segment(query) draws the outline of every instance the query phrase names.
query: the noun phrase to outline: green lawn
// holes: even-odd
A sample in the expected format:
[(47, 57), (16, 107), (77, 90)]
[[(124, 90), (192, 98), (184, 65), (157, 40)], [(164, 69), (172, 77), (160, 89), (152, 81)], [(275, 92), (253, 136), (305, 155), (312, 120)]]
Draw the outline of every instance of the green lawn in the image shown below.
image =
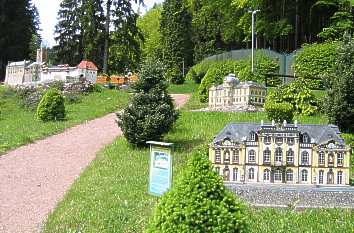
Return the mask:
[(70, 104), (66, 105), (67, 115), (67, 119), (63, 121), (52, 122), (44, 123), (36, 119), (35, 112), (27, 110), (21, 107), (20, 100), (15, 95), (7, 93), (4, 87), (0, 87), (0, 99), (2, 103), (0, 106), (0, 154), (1, 154), (9, 150), (56, 133), (62, 132), (66, 128), (70, 127), (88, 120), (93, 119), (114, 111), (127, 103), (128, 97), (128, 93), (111, 90), (104, 90), (100, 93), (94, 93), (83, 96), (82, 101), (76, 104)]
[[(119, 138), (112, 144), (99, 153), (97, 157), (78, 179), (52, 214), (50, 214), (43, 231), (48, 233), (63, 232), (99, 232), (103, 233), (114, 232), (122, 232), (126, 233), (137, 232), (142, 232), (158, 199), (147, 194), (148, 187), (149, 149), (136, 149), (131, 147), (124, 138)], [(183, 111), (174, 129), (166, 136), (165, 141), (174, 143), (175, 147), (173, 156), (174, 164), (174, 177), (178, 176), (191, 152), (199, 146), (208, 144), (216, 133), (230, 122), (252, 121), (259, 122), (266, 117), (264, 113), (219, 113), (191, 112)], [(252, 232), (339, 232), (352, 232), (353, 213), (343, 210), (309, 210), (297, 213), (295, 212), (269, 209), (263, 210), (252, 210), (249, 219), (252, 226)], [(303, 117), (298, 119), (303, 123), (328, 123), (324, 117)], [(185, 109), (190, 108), (191, 104), (187, 105)], [(196, 102), (192, 98), (191, 102)]]
[(174, 94), (179, 94), (192, 93), (196, 93), (198, 89), (199, 85), (199, 84), (194, 83), (194, 81), (188, 80), (186, 80), (184, 84), (180, 85), (177, 85), (171, 84), (168, 89), (169, 93)]

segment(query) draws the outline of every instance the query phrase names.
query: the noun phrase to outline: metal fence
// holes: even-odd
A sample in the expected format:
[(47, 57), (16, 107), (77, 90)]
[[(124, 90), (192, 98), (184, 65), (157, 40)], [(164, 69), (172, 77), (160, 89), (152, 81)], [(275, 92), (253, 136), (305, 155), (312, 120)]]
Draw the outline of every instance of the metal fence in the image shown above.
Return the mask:
[[(283, 81), (288, 82), (293, 78), (288, 77), (291, 76), (295, 77), (293, 66), (295, 61), (295, 57), (297, 53), (301, 52), (301, 49), (289, 54), (283, 53), (279, 53), (271, 50), (263, 49), (257, 49), (256, 52), (261, 52), (268, 57), (275, 60), (279, 63), (280, 68), (279, 73), (280, 77), (282, 75), (287, 78)], [(247, 59), (251, 57), (251, 49), (243, 49), (239, 50), (234, 50), (220, 54), (211, 56), (206, 58), (205, 60), (217, 61), (230, 60), (236, 60)]]

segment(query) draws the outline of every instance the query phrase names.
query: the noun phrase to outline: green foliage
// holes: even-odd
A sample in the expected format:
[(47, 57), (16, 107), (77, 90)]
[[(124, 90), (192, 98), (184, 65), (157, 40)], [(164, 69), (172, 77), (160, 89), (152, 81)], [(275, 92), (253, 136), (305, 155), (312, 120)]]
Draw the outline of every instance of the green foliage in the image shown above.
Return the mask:
[(137, 23), (138, 28), (141, 30), (144, 38), (141, 45), (142, 55), (143, 58), (148, 58), (153, 59), (160, 58), (162, 55), (161, 32), (160, 34), (160, 24), (162, 8), (162, 5), (156, 5), (142, 16), (138, 18)]
[(282, 123), (285, 119), (288, 122), (292, 122), (293, 120), (294, 114), (294, 110), (292, 104), (286, 102), (276, 103), (278, 102), (267, 101), (265, 104), (265, 109), (267, 116), (269, 120), (273, 120), (278, 123)]
[(171, 98), (167, 92), (167, 86), (164, 77), (164, 70), (161, 62), (147, 61), (142, 67), (139, 80), (137, 82), (133, 87), (135, 93), (131, 100), (130, 104), (122, 111), (117, 114), (118, 120), (117, 122), (128, 142), (134, 145), (141, 146), (145, 146), (147, 140), (160, 140), (163, 134), (168, 132), (172, 127), (174, 123), (177, 119), (179, 114), (175, 109)]
[(163, 8), (161, 14), (161, 23), (160, 27), (161, 35), (162, 46), (163, 56), (163, 61), (167, 68), (171, 73), (177, 66), (180, 71), (182, 71), (183, 64), (182, 66), (184, 60), (185, 67), (190, 67), (193, 62), (193, 55), (191, 52), (193, 47), (191, 39), (192, 32), (191, 23), (191, 16), (188, 9), (184, 3), (184, 1), (166, 0), (163, 4)]
[(203, 60), (203, 61), (197, 64), (190, 68), (189, 72), (187, 73), (186, 78), (188, 80), (192, 80), (196, 83), (201, 83), (201, 81), (204, 77), (206, 74), (208, 70), (215, 62), (213, 61)]
[(168, 80), (173, 84), (183, 84), (185, 80), (185, 78), (184, 78), (182, 73), (180, 71), (178, 67), (174, 67), (170, 69), (169, 69), (166, 74), (166, 76), (167, 80)]
[(332, 76), (330, 84), (330, 87), (327, 92), (328, 97), (326, 98), (325, 105), (325, 111), (331, 123), (338, 125), (342, 132), (353, 132), (354, 130), (354, 67), (353, 63), (354, 59), (354, 40), (349, 38), (347, 34), (344, 41), (341, 45), (338, 50), (338, 57), (335, 63), (334, 72), (331, 76)]
[(208, 159), (207, 153), (198, 152), (192, 155), (185, 169), (178, 178), (171, 190), (160, 199), (150, 224), (146, 231), (147, 233), (186, 232), (230, 232), (248, 232), (245, 206), (239, 199), (224, 186), (222, 178), (212, 170), (212, 166)]
[(274, 89), (269, 93), (267, 97), (266, 102), (282, 103), (285, 102), (290, 103), (297, 114), (308, 116), (316, 114), (318, 111), (318, 101), (310, 89), (303, 85), (303, 80), (299, 79), (294, 82), (290, 84), (278, 87)]
[(65, 118), (65, 110), (64, 99), (63, 97), (58, 90), (54, 89), (49, 89), (44, 95), (41, 100), (37, 108), (37, 116), (40, 120), (45, 121), (61, 120)]
[(316, 89), (323, 88), (324, 82), (324, 78), (332, 71), (337, 55), (336, 51), (338, 47), (338, 42), (326, 42), (328, 43), (305, 45), (302, 51), (296, 56), (295, 67), (295, 72), (298, 77), (304, 78), (305, 83), (308, 87), (312, 89)]

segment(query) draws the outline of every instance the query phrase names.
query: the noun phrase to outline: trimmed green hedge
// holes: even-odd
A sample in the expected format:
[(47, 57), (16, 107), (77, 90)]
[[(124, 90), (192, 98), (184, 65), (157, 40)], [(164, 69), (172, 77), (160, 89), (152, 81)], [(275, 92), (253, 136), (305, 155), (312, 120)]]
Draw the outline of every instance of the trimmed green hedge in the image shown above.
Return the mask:
[(247, 218), (247, 209), (243, 203), (230, 191), (224, 186), (222, 178), (212, 170), (212, 166), (208, 159), (207, 152), (202, 153), (200, 152), (192, 155), (185, 169), (176, 181), (172, 189), (161, 197), (148, 227), (145, 232), (148, 233), (184, 233), (188, 232), (193, 233), (199, 232), (202, 233), (213, 232), (244, 233), (249, 232)]
[(265, 105), (265, 109), (267, 116), (269, 120), (273, 120), (278, 123), (282, 123), (285, 119), (287, 122), (291, 122), (293, 121), (294, 113), (294, 109), (292, 105), (292, 104), (286, 102), (276, 103), (278, 102), (267, 101)]
[(65, 118), (65, 111), (64, 98), (60, 92), (57, 90), (52, 88), (47, 91), (46, 92), (42, 98), (37, 108), (37, 116), (40, 120), (45, 121), (61, 120)]
[(304, 84), (312, 89), (322, 89), (324, 86), (324, 79), (327, 75), (331, 73), (336, 60), (337, 55), (336, 51), (340, 43), (336, 42), (330, 42), (328, 43), (316, 44), (305, 45), (300, 53), (296, 56), (295, 63), (295, 72), (298, 77), (304, 78)]

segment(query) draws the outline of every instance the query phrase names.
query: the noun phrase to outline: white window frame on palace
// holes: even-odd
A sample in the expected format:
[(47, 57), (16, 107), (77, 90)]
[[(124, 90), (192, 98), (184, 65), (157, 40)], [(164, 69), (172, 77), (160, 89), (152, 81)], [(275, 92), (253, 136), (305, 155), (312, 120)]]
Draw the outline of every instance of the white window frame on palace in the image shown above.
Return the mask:
[(323, 184), (324, 182), (324, 172), (325, 171), (321, 170), (319, 172), (319, 184)]
[(280, 169), (276, 169), (274, 172), (274, 176), (273, 174), (274, 178), (274, 182), (281, 182), (282, 180), (282, 173)]
[(338, 171), (337, 174), (337, 184), (342, 184), (343, 180), (343, 172), (342, 171)]
[(221, 150), (220, 149), (216, 149), (215, 152), (215, 163), (221, 163)]
[(231, 162), (236, 163), (238, 164), (239, 162), (239, 150), (237, 149), (235, 150), (233, 150), (233, 161)]
[(231, 150), (228, 149), (224, 150), (224, 163), (230, 163), (230, 151)]
[(301, 171), (301, 181), (303, 182), (307, 182), (308, 180), (308, 171), (304, 169), (304, 170)]
[(266, 181), (270, 181), (270, 170), (269, 169), (265, 169), (263, 173), (263, 180)]
[(283, 154), (282, 149), (279, 147), (275, 149), (275, 153), (274, 154), (275, 158), (275, 162), (282, 162), (282, 158)]
[(344, 158), (344, 154), (342, 152), (338, 152), (340, 153), (337, 153), (337, 166), (343, 166)]
[(254, 180), (255, 170), (254, 168), (249, 168), (248, 171), (248, 179), (250, 180)]
[(288, 169), (286, 172), (286, 181), (288, 182), (289, 181), (293, 182), (294, 178), (294, 175), (292, 174), (294, 174), (292, 170), (293, 169)]
[(248, 162), (251, 163), (255, 163), (256, 161), (256, 154), (255, 149), (254, 151), (253, 149), (249, 151), (248, 154)]
[(233, 181), (237, 181), (238, 179), (238, 168), (233, 168)]
[(287, 151), (286, 158), (286, 162), (290, 164), (293, 164), (294, 162), (294, 152), (291, 148)]
[(263, 162), (266, 163), (270, 163), (271, 156), (271, 152), (268, 147), (267, 149), (266, 147), (266, 150), (264, 150), (263, 155)]
[(255, 132), (251, 132), (250, 135), (250, 141), (256, 141), (256, 136)]
[(306, 132), (303, 136), (303, 143), (308, 143), (311, 141), (309, 139), (311, 138), (309, 136)]
[(304, 165), (309, 165), (309, 153), (307, 151), (303, 151), (301, 154), (301, 164)]
[(269, 136), (265, 136), (264, 139), (264, 143), (266, 144), (270, 144), (271, 142), (271, 137)]
[(319, 165), (324, 165), (325, 163), (325, 153), (322, 151), (320, 151), (319, 154), (319, 162), (318, 160)]

